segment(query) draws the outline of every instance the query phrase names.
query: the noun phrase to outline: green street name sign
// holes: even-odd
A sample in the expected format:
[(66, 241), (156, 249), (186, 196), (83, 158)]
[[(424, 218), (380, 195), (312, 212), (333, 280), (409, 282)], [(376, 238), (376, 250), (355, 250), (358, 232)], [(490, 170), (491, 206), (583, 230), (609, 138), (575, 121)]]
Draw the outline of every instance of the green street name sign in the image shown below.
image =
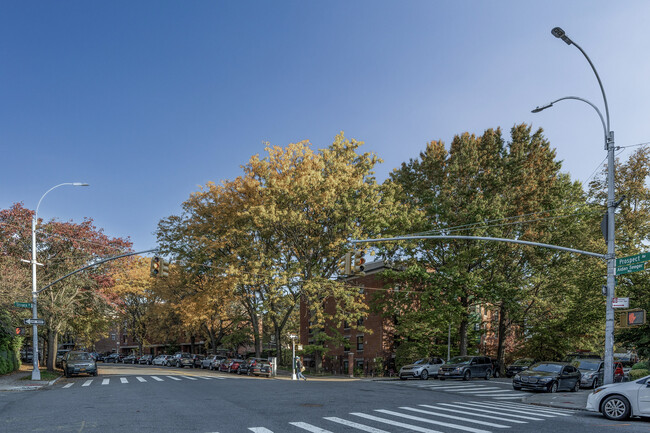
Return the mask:
[(31, 303), (15, 302), (14, 301), (14, 305), (15, 307), (24, 308), (32, 308), (32, 304)]
[(645, 267), (645, 262), (640, 262), (642, 263), (637, 263), (629, 265), (621, 266), (617, 266), (616, 271), (616, 275), (620, 275), (630, 273), (641, 271), (644, 271)]
[(627, 257), (616, 259), (616, 267), (635, 264), (636, 263), (642, 263), (650, 260), (650, 252), (646, 252), (635, 255)]

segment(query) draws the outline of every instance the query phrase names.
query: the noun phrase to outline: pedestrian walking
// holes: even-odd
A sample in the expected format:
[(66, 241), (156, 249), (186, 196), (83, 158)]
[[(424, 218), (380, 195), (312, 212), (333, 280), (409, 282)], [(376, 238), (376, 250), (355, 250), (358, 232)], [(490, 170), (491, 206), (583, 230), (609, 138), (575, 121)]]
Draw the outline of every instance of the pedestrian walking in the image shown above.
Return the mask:
[(301, 378), (306, 381), (307, 380), (305, 376), (302, 373), (305, 369), (301, 361), (297, 356), (296, 359), (296, 363), (295, 361), (296, 366), (297, 376), (298, 379), (302, 379)]

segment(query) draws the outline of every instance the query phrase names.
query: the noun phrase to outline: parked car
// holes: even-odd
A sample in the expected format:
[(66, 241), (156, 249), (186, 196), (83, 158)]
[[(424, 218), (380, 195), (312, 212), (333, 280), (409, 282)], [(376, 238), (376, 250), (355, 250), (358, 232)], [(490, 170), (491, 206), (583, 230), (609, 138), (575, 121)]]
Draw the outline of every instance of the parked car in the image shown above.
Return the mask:
[(62, 368), (63, 363), (63, 359), (65, 356), (69, 351), (70, 350), (64, 349), (62, 350), (58, 350), (57, 353), (55, 361), (55, 367)]
[(592, 392), (588, 397), (586, 408), (589, 411), (598, 412), (602, 413), (605, 417), (611, 420), (624, 420), (631, 416), (650, 416), (650, 376), (646, 376), (638, 380), (629, 382), (609, 384), (599, 387)]
[(269, 360), (265, 359), (257, 362), (251, 366), (248, 372), (249, 375), (256, 375), (254, 376), (264, 375), (267, 377), (271, 377), (272, 373), (272, 364)]
[(531, 365), (535, 363), (535, 360), (531, 358), (522, 358), (516, 360), (511, 364), (507, 366), (505, 374), (508, 378), (512, 377), (517, 374), (528, 369)]
[(104, 358), (104, 362), (107, 363), (115, 363), (119, 362), (120, 358), (119, 354), (115, 353), (112, 353), (110, 354)]
[(123, 357), (122, 359), (122, 363), (127, 364), (136, 364), (138, 361), (138, 356), (134, 354), (133, 354)]
[(152, 365), (153, 357), (153, 355), (147, 354), (142, 356), (141, 356), (138, 361), (138, 364)]
[(533, 364), (526, 370), (515, 375), (513, 379), (513, 389), (518, 390), (524, 389), (545, 391), (553, 393), (562, 390), (568, 390), (574, 392), (578, 391), (580, 387), (581, 374), (579, 370), (571, 364), (563, 362), (548, 362), (544, 361)]
[(230, 367), (234, 360), (232, 359), (234, 358), (227, 358), (220, 363), (219, 367), (219, 371), (225, 372), (229, 372)]
[(207, 355), (201, 362), (201, 368), (208, 368), (211, 370), (218, 369), (221, 362), (221, 361), (225, 359), (225, 357), (218, 355)]
[(158, 365), (163, 366), (167, 365), (167, 362), (170, 355), (163, 354), (156, 356), (152, 361), (152, 365)]
[(204, 355), (198, 354), (193, 354), (195, 355), (191, 355), (193, 362), (193, 368), (200, 368), (201, 366), (202, 361), (205, 357)]
[(65, 377), (69, 377), (75, 374), (88, 374), (93, 376), (97, 376), (98, 372), (95, 359), (88, 352), (76, 351), (68, 351), (62, 359), (62, 366)]
[(173, 366), (180, 368), (187, 366), (193, 368), (194, 366), (194, 362), (192, 358), (192, 355), (186, 352), (178, 352), (168, 361), (168, 365)]
[(230, 373), (237, 373), (240, 367), (245, 361), (241, 359), (233, 359), (229, 366), (227, 371)]
[(258, 363), (269, 363), (268, 359), (262, 358), (248, 358), (247, 360), (241, 363), (237, 371), (237, 374), (245, 374), (250, 375), (252, 367), (256, 365)]
[(501, 373), (501, 362), (496, 358), (490, 358), (490, 360), (492, 364), (492, 377), (497, 378), (499, 378)]
[[(579, 369), (582, 375), (581, 380), (581, 387), (596, 389), (599, 385), (604, 383), (604, 362), (599, 359), (586, 359), (580, 359), (576, 360), (571, 364)], [(622, 364), (619, 362), (614, 362), (614, 382), (622, 382), (624, 378), (624, 373)]]
[(440, 367), (445, 363), (440, 357), (431, 357), (417, 360), (413, 364), (409, 364), (401, 367), (399, 373), (399, 377), (401, 380), (405, 380), (409, 378), (418, 378), (426, 381), (431, 376), (438, 377)]
[(450, 359), (450, 361), (439, 368), (438, 377), (441, 381), (447, 378), (461, 378), (467, 381), (474, 377), (484, 378), (485, 380), (489, 380), (492, 375), (492, 365), (490, 358), (482, 356), (457, 356)]

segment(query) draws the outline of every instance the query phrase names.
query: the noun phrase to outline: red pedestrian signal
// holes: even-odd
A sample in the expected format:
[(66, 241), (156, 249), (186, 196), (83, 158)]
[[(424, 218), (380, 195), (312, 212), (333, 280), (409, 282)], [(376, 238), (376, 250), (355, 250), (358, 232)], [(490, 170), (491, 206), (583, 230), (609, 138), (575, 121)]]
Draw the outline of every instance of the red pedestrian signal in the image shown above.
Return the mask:
[(26, 333), (26, 329), (23, 327), (16, 327), (15, 330), (15, 335), (25, 335)]
[(636, 310), (638, 311), (633, 311), (627, 312), (627, 325), (630, 326), (639, 326), (645, 324), (645, 310)]

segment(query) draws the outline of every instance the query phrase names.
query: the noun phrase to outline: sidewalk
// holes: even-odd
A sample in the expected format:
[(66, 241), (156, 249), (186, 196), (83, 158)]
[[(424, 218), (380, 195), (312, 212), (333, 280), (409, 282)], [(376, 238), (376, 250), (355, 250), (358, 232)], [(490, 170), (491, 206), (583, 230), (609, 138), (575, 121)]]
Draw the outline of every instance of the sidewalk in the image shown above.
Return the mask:
[[(18, 371), (1, 376), (0, 377), (0, 392), (5, 391), (23, 391), (39, 389), (54, 384), (59, 378), (49, 381), (32, 381), (31, 379), (32, 366), (23, 364)], [(22, 379), (27, 378), (29, 379)]]

